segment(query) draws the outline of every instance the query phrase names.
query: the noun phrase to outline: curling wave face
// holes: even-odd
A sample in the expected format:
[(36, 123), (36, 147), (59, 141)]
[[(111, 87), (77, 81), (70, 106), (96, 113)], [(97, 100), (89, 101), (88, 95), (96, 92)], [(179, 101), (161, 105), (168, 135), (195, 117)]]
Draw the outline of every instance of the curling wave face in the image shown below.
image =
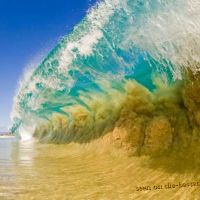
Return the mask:
[(198, 104), (200, 99), (197, 93), (200, 89), (198, 85), (199, 76), (200, 24), (200, 2), (193, 0), (183, 0), (169, 1), (151, 0), (145, 1), (139, 0), (135, 1), (129, 0), (104, 0), (91, 9), (81, 23), (76, 26), (71, 34), (63, 38), (41, 63), (41, 64), (26, 75), (20, 86), (14, 101), (12, 116), (13, 125), (11, 131), (24, 137), (30, 134), (36, 136), (42, 141), (60, 143), (73, 141), (83, 143), (102, 137), (120, 146), (125, 146), (138, 154), (160, 153), (167, 152), (179, 143), (183, 146), (191, 145), (192, 138), (198, 138), (199, 120)]

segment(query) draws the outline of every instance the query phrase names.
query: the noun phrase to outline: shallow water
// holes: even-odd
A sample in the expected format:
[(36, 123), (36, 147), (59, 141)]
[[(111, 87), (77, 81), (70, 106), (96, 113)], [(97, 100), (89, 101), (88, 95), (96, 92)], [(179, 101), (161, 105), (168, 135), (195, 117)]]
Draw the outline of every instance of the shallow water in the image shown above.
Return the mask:
[[(99, 145), (89, 144), (91, 145), (79, 145), (75, 144), (65, 145), (61, 145), (39, 144), (35, 142), (22, 142), (12, 138), (0, 139), (0, 199), (21, 199), (19, 200), (28, 199), (67, 199), (71, 200), (76, 199), (94, 200), (131, 199), (199, 199), (200, 191), (200, 186), (193, 186), (169, 188), (168, 183), (172, 184), (187, 183), (200, 181), (200, 174), (198, 169), (186, 169), (183, 167), (181, 171), (178, 165), (176, 170), (173, 166), (173, 163), (168, 162), (168, 168), (167, 165), (151, 164), (149, 157), (135, 157), (129, 156), (121, 150), (111, 148), (107, 149)], [(152, 190), (140, 191), (136, 191), (138, 186), (149, 186)], [(152, 187), (162, 185), (163, 189), (156, 189)]]

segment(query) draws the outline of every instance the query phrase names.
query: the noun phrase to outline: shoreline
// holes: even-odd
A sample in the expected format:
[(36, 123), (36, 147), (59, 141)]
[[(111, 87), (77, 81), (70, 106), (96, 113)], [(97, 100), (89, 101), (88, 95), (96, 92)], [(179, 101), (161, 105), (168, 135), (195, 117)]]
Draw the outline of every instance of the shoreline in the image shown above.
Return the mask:
[(0, 133), (0, 139), (5, 138), (15, 138), (17, 136), (10, 134), (11, 135), (7, 134), (3, 134), (1, 135)]

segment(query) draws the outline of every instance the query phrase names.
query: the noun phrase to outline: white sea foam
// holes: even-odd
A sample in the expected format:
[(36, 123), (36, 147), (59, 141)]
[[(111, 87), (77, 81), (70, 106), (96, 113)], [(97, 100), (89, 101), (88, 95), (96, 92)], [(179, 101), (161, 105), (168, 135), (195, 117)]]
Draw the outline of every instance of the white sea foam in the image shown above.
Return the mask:
[(126, 30), (126, 38), (121, 45), (125, 48), (129, 48), (129, 44), (133, 43), (145, 50), (146, 50), (152, 54), (156, 60), (160, 60), (164, 58), (169, 60), (177, 67), (172, 70), (175, 79), (181, 79), (181, 73), (182, 67), (189, 67), (194, 73), (200, 70), (199, 64), (200, 62), (200, 55), (199, 57), (200, 47), (200, 1), (186, 0), (184, 1), (174, 1), (169, 3), (165, 3), (161, 1), (159, 1), (161, 4), (159, 8), (154, 12), (145, 13), (143, 17), (143, 24), (140, 26), (135, 26), (134, 21), (131, 22), (130, 28)]

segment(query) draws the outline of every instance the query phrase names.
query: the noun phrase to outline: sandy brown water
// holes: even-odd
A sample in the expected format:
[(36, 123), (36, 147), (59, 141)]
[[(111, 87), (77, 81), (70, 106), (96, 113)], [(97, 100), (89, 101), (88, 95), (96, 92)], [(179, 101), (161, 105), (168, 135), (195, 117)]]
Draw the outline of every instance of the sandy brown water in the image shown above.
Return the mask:
[[(19, 141), (13, 138), (0, 138), (0, 199), (23, 200), (33, 199), (38, 200), (43, 199), (56, 200), (100, 200), (149, 199), (167, 199), (196, 200), (200, 199), (200, 185), (180, 187), (179, 182), (180, 184), (200, 181), (200, 174), (198, 168), (189, 167), (190, 163), (184, 163), (184, 161), (175, 161), (172, 164), (172, 160), (166, 157), (158, 158), (152, 162), (148, 157), (138, 157), (128, 156), (123, 150), (111, 148), (106, 148), (100, 144), (98, 145), (94, 143), (89, 145), (72, 144), (68, 145), (39, 144), (33, 141), (25, 142)], [(136, 191), (141, 186), (148, 186), (140, 191)], [(173, 189), (172, 184), (177, 185)]]

